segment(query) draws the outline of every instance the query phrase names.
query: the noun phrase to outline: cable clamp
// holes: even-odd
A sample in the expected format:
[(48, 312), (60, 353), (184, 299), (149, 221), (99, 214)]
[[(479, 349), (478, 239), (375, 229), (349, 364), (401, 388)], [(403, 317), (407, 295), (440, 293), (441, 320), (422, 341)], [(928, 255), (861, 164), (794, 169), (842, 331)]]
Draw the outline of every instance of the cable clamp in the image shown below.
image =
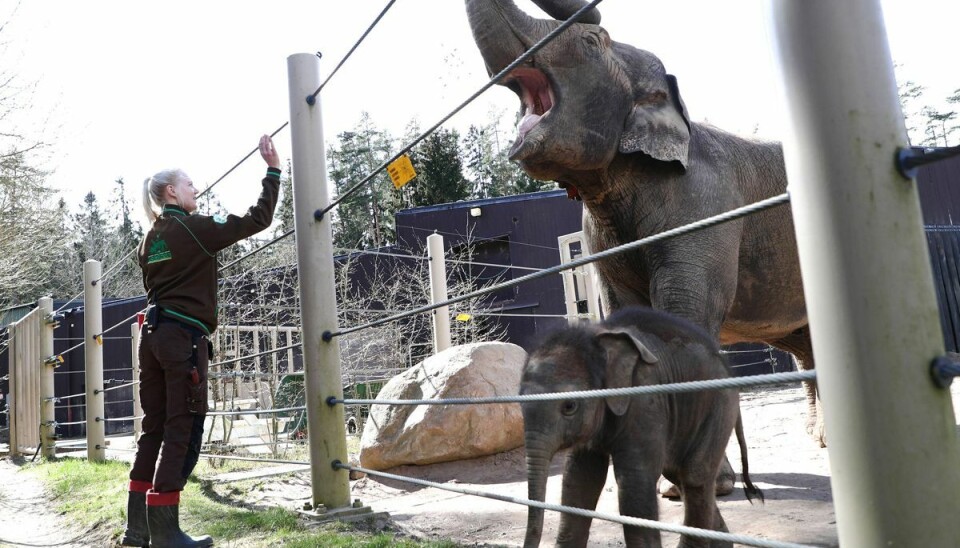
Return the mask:
[(960, 363), (947, 356), (940, 356), (933, 360), (931, 367), (931, 375), (935, 383), (938, 387), (946, 389), (951, 386), (954, 377), (960, 376)]
[(43, 362), (45, 366), (51, 366), (57, 368), (64, 363), (64, 359), (63, 359), (62, 355), (55, 355), (47, 358)]
[(923, 153), (910, 147), (898, 147), (895, 158), (895, 164), (898, 171), (902, 176), (908, 179), (915, 179), (916, 177), (919, 165), (915, 159), (923, 156)]
[(58, 403), (60, 402), (60, 398), (56, 397), (46, 397), (48, 398), (43, 398), (43, 401), (48, 402)]

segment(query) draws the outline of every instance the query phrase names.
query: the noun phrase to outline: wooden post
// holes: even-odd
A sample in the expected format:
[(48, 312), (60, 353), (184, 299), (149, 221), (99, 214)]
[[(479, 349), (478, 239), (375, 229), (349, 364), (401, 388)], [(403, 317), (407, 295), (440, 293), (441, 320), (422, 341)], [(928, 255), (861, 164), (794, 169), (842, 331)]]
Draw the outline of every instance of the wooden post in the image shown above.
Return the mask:
[(332, 215), (328, 214), (318, 221), (313, 214), (330, 203), (326, 171), (325, 147), (319, 98), (308, 103), (307, 99), (320, 87), (319, 60), (316, 55), (303, 53), (288, 56), (290, 120), (292, 143), (294, 211), (300, 288), (302, 335), (313, 505), (330, 508), (344, 508), (350, 505), (349, 479), (346, 471), (333, 469), (333, 461), (347, 462), (345, 419), (343, 405), (326, 405), (329, 397), (343, 398), (338, 340), (323, 341), (322, 334), (326, 331), (336, 331), (338, 327), (331, 222)]
[[(436, 233), (427, 236), (431, 297), (430, 304), (441, 302), (448, 300), (446, 265), (444, 250), (444, 237)], [(433, 340), (434, 354), (441, 352), (451, 346), (450, 315), (448, 305), (432, 310)]]
[(39, 441), (43, 458), (48, 459), (56, 456), (55, 402), (55, 394), (54, 371), (58, 362), (50, 360), (54, 355), (54, 329), (56, 324), (53, 318), (53, 301), (48, 296), (38, 299), (38, 307), (40, 311), (40, 368), (41, 372), (40, 387), (40, 416), (41, 433)]
[(105, 421), (103, 385), (102, 320), (102, 303), (101, 262), (94, 260), (87, 260), (83, 266), (84, 302), (84, 341), (86, 404), (86, 431), (88, 460), (96, 462), (105, 460)]

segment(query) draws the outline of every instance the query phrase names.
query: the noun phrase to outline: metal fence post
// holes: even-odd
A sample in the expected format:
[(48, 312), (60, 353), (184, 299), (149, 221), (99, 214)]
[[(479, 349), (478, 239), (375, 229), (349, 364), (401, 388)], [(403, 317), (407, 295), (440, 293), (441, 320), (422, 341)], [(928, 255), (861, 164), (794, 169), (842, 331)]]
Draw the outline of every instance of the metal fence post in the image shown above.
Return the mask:
[[(427, 237), (429, 264), (431, 298), (430, 305), (448, 300), (446, 265), (444, 251), (444, 240), (441, 234), (432, 234)], [(449, 305), (432, 310), (433, 337), (434, 353), (439, 353), (451, 346), (451, 339)]]
[(86, 424), (87, 452), (88, 461), (105, 461), (105, 422), (103, 386), (102, 319), (102, 305), (101, 262), (94, 260), (86, 260), (83, 267), (84, 301), (84, 337)]
[(295, 229), (299, 273), (304, 369), (313, 503), (331, 508), (342, 508), (350, 505), (349, 479), (346, 471), (333, 469), (332, 465), (335, 460), (347, 463), (346, 433), (343, 405), (328, 406), (325, 401), (330, 397), (343, 398), (338, 340), (323, 341), (322, 334), (326, 331), (336, 331), (338, 326), (331, 221), (330, 213), (319, 220), (315, 219), (314, 212), (330, 203), (329, 197), (320, 100), (307, 101), (320, 86), (319, 60), (316, 55), (303, 53), (288, 56), (288, 65)]
[(915, 182), (898, 175), (894, 160), (898, 147), (908, 145), (879, 0), (772, 0), (770, 6), (793, 131), (784, 148), (820, 391), (825, 413), (834, 500), (841, 546), (955, 546), (960, 536), (960, 522), (952, 511), (960, 491), (959, 456), (950, 392), (934, 385), (930, 362), (945, 352)]
[(56, 456), (55, 399), (54, 373), (56, 362), (51, 360), (54, 354), (54, 329), (56, 324), (53, 318), (53, 301), (48, 296), (38, 299), (38, 307), (40, 311), (40, 366), (41, 370), (40, 387), (40, 416), (41, 432), (40, 439), (41, 451), (43, 458), (52, 458)]

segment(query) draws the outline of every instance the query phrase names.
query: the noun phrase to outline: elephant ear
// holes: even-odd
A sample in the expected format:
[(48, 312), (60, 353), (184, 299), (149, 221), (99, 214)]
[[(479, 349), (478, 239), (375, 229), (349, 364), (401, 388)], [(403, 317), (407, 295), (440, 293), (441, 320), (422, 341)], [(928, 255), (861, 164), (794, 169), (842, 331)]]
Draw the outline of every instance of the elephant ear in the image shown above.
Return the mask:
[[(625, 388), (632, 385), (634, 371), (640, 360), (648, 364), (658, 363), (658, 359), (643, 343), (637, 336), (628, 329), (622, 328), (602, 331), (597, 335), (598, 341), (606, 353), (605, 383), (604, 388)], [(631, 397), (619, 396), (606, 398), (606, 404), (615, 415), (621, 416), (627, 412)]]
[(676, 160), (686, 169), (687, 165), (690, 136), (690, 125), (685, 105), (679, 93), (676, 78), (672, 75), (666, 73), (667, 92), (664, 98), (662, 92), (653, 94), (657, 98), (649, 100), (650, 94), (641, 100), (636, 101), (627, 117), (619, 148), (622, 153), (642, 152), (658, 160), (667, 162)]

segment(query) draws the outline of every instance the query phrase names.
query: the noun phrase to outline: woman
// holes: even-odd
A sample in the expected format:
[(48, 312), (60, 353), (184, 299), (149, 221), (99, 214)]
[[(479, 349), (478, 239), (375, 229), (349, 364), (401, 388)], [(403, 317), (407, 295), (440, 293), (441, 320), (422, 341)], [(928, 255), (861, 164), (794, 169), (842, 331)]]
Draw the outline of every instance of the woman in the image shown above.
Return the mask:
[(268, 166), (258, 201), (244, 216), (196, 215), (198, 193), (189, 177), (181, 170), (164, 170), (145, 181), (143, 200), (146, 214), (153, 223), (139, 247), (138, 254), (148, 301), (147, 317), (142, 327), (139, 347), (141, 404), (144, 413), (136, 457), (130, 473), (127, 526), (122, 542), (124, 546), (211, 546), (213, 540), (208, 536), (193, 538), (180, 531), (178, 510), (180, 494), (199, 457), (207, 404), (207, 369), (212, 346), (208, 340), (217, 327), (218, 251), (267, 228), (271, 224), (278, 197), (280, 180), (279, 157), (269, 136), (260, 138), (259, 151)]

